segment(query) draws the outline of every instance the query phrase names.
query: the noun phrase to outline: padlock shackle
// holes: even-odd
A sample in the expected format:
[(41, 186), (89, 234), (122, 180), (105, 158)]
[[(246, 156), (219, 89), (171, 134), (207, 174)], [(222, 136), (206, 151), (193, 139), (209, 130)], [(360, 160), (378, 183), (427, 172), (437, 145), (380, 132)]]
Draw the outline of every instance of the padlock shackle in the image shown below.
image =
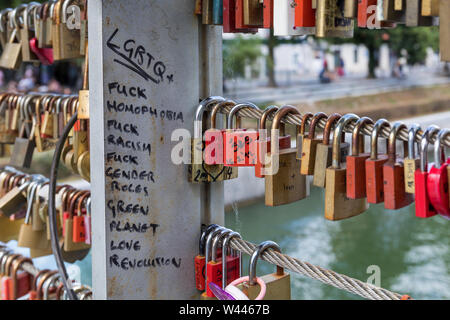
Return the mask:
[(332, 168), (340, 169), (341, 159), (341, 144), (342, 136), (345, 134), (344, 129), (349, 123), (354, 122), (359, 120), (359, 116), (349, 113), (351, 114), (346, 114), (342, 116), (335, 127), (334, 132), (333, 140), (332, 161)]
[[(361, 117), (356, 123), (352, 133), (352, 156), (358, 156), (361, 154), (359, 153), (364, 153), (364, 141), (365, 137), (360, 134), (362, 129), (364, 125), (369, 124), (373, 124), (373, 120), (368, 117)], [(362, 141), (359, 139), (363, 139)]]
[[(398, 133), (402, 130), (407, 130), (407, 126), (402, 122), (398, 121), (393, 124), (391, 131), (389, 135), (388, 156), (388, 161), (392, 163), (396, 163), (396, 145)], [(407, 156), (408, 150), (407, 142), (406, 144), (406, 148), (404, 148), (404, 158), (408, 157)]]
[[(416, 151), (415, 153), (416, 136), (419, 131), (421, 131), (421, 127), (419, 124), (413, 123), (415, 124), (412, 124), (408, 132), (408, 158), (411, 159), (415, 159), (417, 156)], [(419, 152), (420, 147), (420, 143), (417, 143), (418, 148), (417, 148)]]
[(307, 122), (314, 117), (314, 114), (310, 112), (308, 112), (303, 115), (302, 120), (300, 127), (299, 134), (305, 135)]
[[(231, 100), (224, 100), (226, 101), (219, 102), (212, 108), (211, 113), (210, 129), (215, 129), (217, 126), (217, 113), (222, 109), (228, 106), (232, 106), (233, 107), (237, 104), (235, 101)], [(225, 114), (226, 120), (228, 119), (227, 116), (229, 115)]]
[(14, 9), (10, 8), (7, 8), (1, 11), (0, 12), (0, 32), (3, 33), (6, 31), (5, 28), (7, 26), (9, 13), (10, 12)]
[(48, 300), (50, 293), (49, 291), (52, 285), (53, 287), (54, 285), (58, 279), (62, 278), (61, 277), (59, 273), (56, 273), (48, 278), (44, 283), (42, 289), (43, 296), (43, 300)]
[[(32, 260), (29, 258), (23, 257), (19, 257), (21, 258), (16, 259), (13, 264), (12, 274), (13, 290), (12, 300), (17, 300), (18, 290), (18, 285), (17, 280), (18, 272), (21, 266), (25, 263), (33, 264)], [(34, 282), (34, 277), (32, 281)]]
[(266, 108), (262, 113), (259, 122), (259, 128), (262, 129), (266, 129), (266, 123), (270, 115), (274, 113), (279, 110), (279, 107), (274, 105), (273, 105), (266, 107)]
[(27, 199), (27, 209), (25, 218), (24, 222), (27, 226), (28, 225), (30, 224), (32, 205), (32, 199), (36, 198), (35, 197), (37, 187), (37, 183), (35, 182), (31, 182), (29, 186), (29, 188), (32, 188), (29, 191)]
[[(223, 230), (226, 228), (219, 226), (218, 226), (208, 234), (205, 246), (205, 265), (207, 265), (209, 261), (211, 253), (211, 242), (213, 238)], [(205, 268), (205, 289), (208, 288), (207, 278), (207, 268)]]
[(378, 139), (381, 129), (384, 127), (388, 128), (390, 131), (391, 127), (391, 126), (389, 122), (385, 119), (379, 119), (379, 120), (375, 122), (373, 130), (371, 134), (371, 149), (370, 160), (377, 160), (378, 158)]
[[(262, 253), (266, 250), (270, 248), (280, 253), (282, 252), (280, 246), (276, 243), (272, 241), (264, 241), (258, 245), (256, 249), (252, 254), (250, 259), (249, 268), (249, 285), (253, 286), (256, 285), (256, 272), (257, 262)], [(278, 266), (277, 267), (277, 275), (281, 275), (284, 274), (284, 269)]]
[[(232, 232), (226, 235), (222, 245), (222, 290), (223, 288), (224, 290), (227, 285), (228, 280), (227, 278), (227, 274), (226, 257), (228, 253), (228, 249), (229, 243), (233, 238), (243, 239), (239, 233), (235, 232)], [(240, 267), (239, 272), (239, 279), (242, 275), (242, 253), (243, 252), (239, 251), (239, 263)]]
[(438, 126), (434, 125), (430, 125), (425, 131), (422, 136), (421, 140), (420, 161), (420, 169), (422, 173), (428, 172), (428, 152), (427, 154), (428, 146), (430, 141), (430, 137), (435, 133), (439, 131), (440, 129)]
[[(245, 102), (236, 105), (232, 108), (228, 116), (227, 123), (227, 129), (234, 129), (234, 127), (233, 125), (234, 119), (237, 115), (238, 111), (242, 110), (243, 109), (248, 108), (260, 111), (259, 107), (254, 104), (250, 102)], [(259, 128), (259, 121), (258, 123), (258, 130)]]
[[(227, 229), (223, 229), (216, 237), (214, 237), (212, 245), (212, 255), (211, 262), (217, 262), (218, 248), (220, 242), (223, 238), (225, 236), (233, 232), (232, 231), (232, 230)], [(224, 261), (224, 256), (222, 253), (222, 264)]]
[[(281, 122), (283, 118), (289, 114), (292, 114), (301, 116), (301, 114), (299, 110), (293, 106), (289, 105), (285, 105), (283, 106), (277, 110), (273, 119), (272, 125), (271, 136), (271, 154), (275, 154), (279, 153), (279, 131), (282, 123)], [(297, 133), (299, 133), (299, 128), (297, 125)]]
[(205, 252), (206, 238), (211, 231), (218, 227), (220, 227), (216, 224), (211, 224), (202, 232), (199, 241), (199, 254), (203, 256), (205, 255)]
[(450, 133), (450, 129), (441, 129), (438, 134), (434, 145), (434, 151), (435, 167), (439, 169), (442, 165), (442, 157), (446, 158), (445, 157), (445, 154), (444, 147), (442, 144), (442, 140), (446, 138)]
[(200, 103), (197, 107), (194, 122), (194, 139), (202, 139), (202, 133), (203, 131), (202, 124), (204, 113), (211, 104), (224, 101), (226, 100), (222, 97), (218, 96), (212, 96), (207, 98), (200, 102)]
[(314, 115), (312, 120), (311, 121), (310, 127), (308, 135), (308, 138), (312, 140), (313, 138), (314, 140), (315, 136), (316, 128), (320, 120), (324, 119), (328, 117), (325, 113), (321, 112), (319, 112)]
[(38, 300), (42, 300), (43, 292), (43, 286), (44, 284), (49, 278), (58, 273), (58, 271), (51, 271), (44, 274), (39, 281), (37, 288), (37, 298)]

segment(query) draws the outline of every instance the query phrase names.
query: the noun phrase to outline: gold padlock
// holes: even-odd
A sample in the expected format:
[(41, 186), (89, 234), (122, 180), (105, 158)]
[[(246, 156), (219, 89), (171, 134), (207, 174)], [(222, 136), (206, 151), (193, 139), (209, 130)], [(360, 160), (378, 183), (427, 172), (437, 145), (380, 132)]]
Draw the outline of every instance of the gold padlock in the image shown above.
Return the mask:
[(85, 48), (86, 52), (85, 53), (85, 57), (83, 77), (83, 83), (82, 90), (79, 91), (79, 104), (78, 111), (77, 116), (78, 114), (78, 119), (82, 119), (86, 120), (89, 119), (90, 115), (89, 94), (89, 63), (88, 44), (86, 40)]
[[(266, 293), (263, 300), (290, 300), (291, 298), (290, 274), (286, 273), (282, 267), (278, 266), (276, 273), (265, 275), (260, 278), (266, 285)], [(270, 248), (280, 253), (281, 253), (281, 248), (275, 242), (269, 241), (265, 241), (260, 244), (252, 254), (249, 265), (249, 281), (237, 286), (240, 289), (252, 300), (256, 299), (260, 292), (260, 288), (257, 284), (256, 269), (258, 259), (264, 251)]]
[(450, 40), (449, 42), (450, 36), (450, 0), (440, 0), (439, 4), (440, 34), (440, 50), (441, 60), (444, 61), (450, 62)]
[(349, 38), (353, 37), (354, 28), (354, 24), (353, 19), (345, 18), (343, 9), (345, 0), (323, 0), (317, 2), (316, 21), (316, 36), (321, 38), (326, 37), (332, 37)]
[(0, 67), (8, 69), (17, 69), (20, 67), (22, 60), (22, 51), (21, 53), (22, 48), (21, 41), (17, 39), (18, 33), (17, 27), (15, 28), (12, 33), (8, 41), (5, 46), (0, 59)]
[(365, 198), (353, 200), (347, 197), (346, 180), (346, 168), (342, 165), (341, 158), (340, 146), (344, 128), (346, 125), (359, 119), (359, 117), (353, 114), (345, 114), (339, 121), (334, 132), (333, 143), (332, 166), (327, 169), (326, 174), (325, 208), (325, 218), (332, 221), (346, 219), (360, 214), (364, 212), (368, 209), (367, 199)]
[(286, 204), (301, 200), (307, 197), (307, 181), (306, 176), (300, 174), (301, 161), (296, 158), (297, 152), (296, 148), (284, 149), (280, 150), (278, 145), (281, 120), (288, 114), (295, 114), (300, 115), (300, 113), (295, 107), (289, 106), (282, 106), (276, 113), (272, 125), (271, 140), (270, 165), (266, 165), (264, 169), (265, 173), (265, 204), (268, 206), (277, 206)]
[[(413, 124), (409, 130), (408, 149), (409, 149), (408, 153), (408, 157), (404, 159), (404, 166), (405, 174), (404, 172), (405, 182), (405, 191), (408, 193), (415, 194), (415, 175), (416, 169), (420, 168), (420, 157), (416, 157), (415, 147), (416, 143), (415, 138), (418, 131), (421, 130), (420, 126), (417, 124)], [(420, 146), (421, 145), (417, 144), (418, 148), (418, 151), (420, 151)]]
[(434, 16), (438, 17), (439, 15), (439, 9), (440, 1), (438, 0), (422, 0), (421, 14), (424, 16)]

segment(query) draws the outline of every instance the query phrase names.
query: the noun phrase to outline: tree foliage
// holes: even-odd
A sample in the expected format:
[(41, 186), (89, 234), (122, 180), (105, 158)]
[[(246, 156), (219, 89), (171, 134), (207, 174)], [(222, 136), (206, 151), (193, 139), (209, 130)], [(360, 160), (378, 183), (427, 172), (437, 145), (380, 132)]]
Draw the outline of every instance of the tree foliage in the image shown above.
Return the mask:
[(228, 40), (223, 40), (223, 65), (224, 77), (229, 78), (243, 77), (245, 74), (245, 65), (254, 65), (258, 58), (262, 56), (261, 46), (262, 40), (256, 37), (252, 37), (245, 39), (239, 35), (236, 38)]

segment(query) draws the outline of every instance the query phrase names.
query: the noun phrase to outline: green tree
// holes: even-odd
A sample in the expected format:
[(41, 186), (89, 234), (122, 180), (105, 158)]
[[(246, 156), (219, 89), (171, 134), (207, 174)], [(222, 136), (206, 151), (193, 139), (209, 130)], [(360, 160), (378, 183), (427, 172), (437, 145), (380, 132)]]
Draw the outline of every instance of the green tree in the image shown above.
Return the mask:
[(240, 35), (237, 35), (235, 39), (223, 40), (223, 66), (224, 76), (227, 78), (243, 77), (245, 74), (245, 68), (248, 64), (253, 67), (258, 58), (262, 56), (261, 47), (262, 40), (256, 37), (252, 37), (245, 39)]

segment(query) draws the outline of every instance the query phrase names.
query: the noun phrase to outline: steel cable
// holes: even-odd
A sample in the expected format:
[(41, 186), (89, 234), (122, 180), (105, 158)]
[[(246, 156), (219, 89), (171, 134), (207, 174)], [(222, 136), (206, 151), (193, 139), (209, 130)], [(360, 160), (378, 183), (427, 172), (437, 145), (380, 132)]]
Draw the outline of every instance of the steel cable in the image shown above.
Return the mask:
[[(402, 295), (382, 288), (380, 288), (353, 278), (319, 267), (284, 254), (279, 253), (272, 249), (268, 249), (261, 254), (261, 259), (265, 261), (303, 275), (313, 279), (318, 280), (324, 283), (349, 292), (370, 300), (401, 300)], [(250, 255), (256, 250), (257, 246), (249, 242), (234, 237), (230, 242), (231, 248)]]

